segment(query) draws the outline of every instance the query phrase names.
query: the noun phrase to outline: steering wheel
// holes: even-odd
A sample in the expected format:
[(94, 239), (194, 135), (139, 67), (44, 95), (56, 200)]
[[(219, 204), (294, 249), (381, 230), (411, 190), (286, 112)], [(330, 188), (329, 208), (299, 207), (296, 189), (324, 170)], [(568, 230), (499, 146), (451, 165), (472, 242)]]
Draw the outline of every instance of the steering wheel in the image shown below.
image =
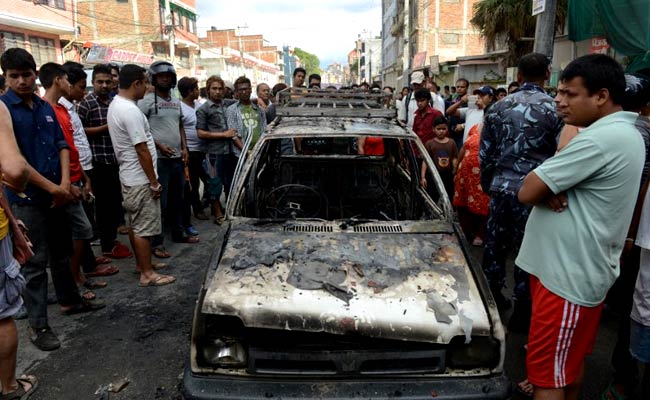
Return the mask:
[[(265, 196), (263, 204), (265, 204), (267, 215), (272, 218), (295, 218), (299, 217), (308, 218), (313, 218), (318, 216), (325, 200), (323, 194), (312, 187), (300, 184), (284, 184), (273, 189)], [(301, 203), (294, 201), (290, 201), (294, 199), (301, 199)]]

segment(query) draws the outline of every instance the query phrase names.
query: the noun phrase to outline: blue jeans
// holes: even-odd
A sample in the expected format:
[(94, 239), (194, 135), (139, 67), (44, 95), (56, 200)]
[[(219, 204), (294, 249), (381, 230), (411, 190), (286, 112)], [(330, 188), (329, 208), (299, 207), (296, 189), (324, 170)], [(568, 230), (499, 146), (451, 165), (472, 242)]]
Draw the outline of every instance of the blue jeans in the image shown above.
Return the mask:
[[(487, 233), (482, 267), (492, 290), (500, 289), (504, 286), (506, 274), (506, 262), (509, 251), (518, 252), (522, 242), (526, 224), (531, 207), (520, 203), (515, 195), (510, 195), (499, 193), (491, 193), (491, 199), (489, 205), (489, 215), (487, 225)], [(529, 287), (529, 274), (515, 266), (514, 276), (515, 280), (514, 297), (518, 300), (526, 300), (530, 298)]]
[[(161, 197), (161, 208), (163, 219), (166, 223), (171, 228), (172, 240), (179, 241), (185, 236), (183, 224), (184, 196), (185, 180), (184, 165), (181, 158), (164, 158), (160, 157), (157, 161), (158, 182), (162, 185), (163, 189)], [(152, 246), (158, 246), (163, 244), (163, 234), (152, 237)]]
[(217, 155), (216, 164), (217, 162), (217, 172), (220, 177), (224, 187), (224, 192), (227, 200), (229, 195), (233, 181), (235, 170), (237, 166), (238, 159), (235, 155), (231, 154), (224, 155)]
[(27, 283), (23, 295), (28, 313), (29, 323), (32, 328), (37, 329), (48, 327), (47, 304), (48, 278), (46, 267), (50, 267), (54, 287), (59, 304), (68, 306), (81, 303), (81, 298), (69, 266), (69, 258), (72, 248), (72, 241), (64, 207), (52, 208), (48, 206), (12, 205), (15, 216), (23, 221), (29, 230), (28, 235), (33, 245), (34, 256), (23, 265), (21, 272)]

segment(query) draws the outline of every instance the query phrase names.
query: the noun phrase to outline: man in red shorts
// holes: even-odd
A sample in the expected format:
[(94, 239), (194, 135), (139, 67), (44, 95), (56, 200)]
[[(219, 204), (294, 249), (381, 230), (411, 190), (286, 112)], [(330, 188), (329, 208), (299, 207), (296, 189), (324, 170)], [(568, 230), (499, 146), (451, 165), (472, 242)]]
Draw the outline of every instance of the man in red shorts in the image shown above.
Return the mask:
[(634, 127), (637, 114), (622, 111), (625, 83), (623, 68), (609, 56), (595, 54), (578, 58), (569, 64), (562, 73), (556, 99), (557, 109), (566, 124), (586, 127), (558, 153), (527, 175), (517, 197), (521, 202), (535, 205), (528, 220), (523, 241), (516, 264), (529, 273), (532, 299), (532, 317), (529, 335), (527, 361), (528, 380), (534, 387), (534, 399), (577, 399), (584, 372), (584, 359), (592, 350), (599, 323), (603, 300), (619, 273), (619, 259), (633, 212), (636, 197), (629, 194), (638, 192), (641, 173), (645, 156), (643, 140)]

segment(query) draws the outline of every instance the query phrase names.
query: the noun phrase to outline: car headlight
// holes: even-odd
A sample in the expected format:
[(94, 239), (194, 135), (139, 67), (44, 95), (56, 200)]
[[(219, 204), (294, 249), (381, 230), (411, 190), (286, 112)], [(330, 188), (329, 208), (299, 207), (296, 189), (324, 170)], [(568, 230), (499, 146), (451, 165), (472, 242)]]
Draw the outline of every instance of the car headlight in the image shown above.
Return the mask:
[(202, 347), (202, 353), (204, 360), (208, 363), (224, 367), (242, 367), (246, 365), (248, 356), (246, 346), (236, 340), (227, 338), (219, 338), (215, 339), (207, 340)]

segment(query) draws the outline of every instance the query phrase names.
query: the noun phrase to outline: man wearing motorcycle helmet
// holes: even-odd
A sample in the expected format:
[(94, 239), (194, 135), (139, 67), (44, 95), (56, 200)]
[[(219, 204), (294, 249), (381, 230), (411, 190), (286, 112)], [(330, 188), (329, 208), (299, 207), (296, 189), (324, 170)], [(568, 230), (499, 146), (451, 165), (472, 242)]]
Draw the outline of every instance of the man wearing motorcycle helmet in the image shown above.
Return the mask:
[[(173, 96), (172, 91), (177, 81), (176, 71), (171, 63), (167, 61), (155, 61), (149, 68), (150, 83), (155, 88), (137, 103), (148, 120), (158, 153), (157, 169), (159, 177), (159, 181), (163, 187), (161, 199), (162, 215), (171, 228), (173, 242), (194, 243), (198, 242), (198, 237), (188, 237), (183, 228), (182, 212), (183, 208), (185, 179), (184, 169), (188, 156), (182, 118), (181, 103), (179, 99)], [(154, 255), (164, 258), (170, 256), (163, 246), (163, 234), (153, 238)]]

